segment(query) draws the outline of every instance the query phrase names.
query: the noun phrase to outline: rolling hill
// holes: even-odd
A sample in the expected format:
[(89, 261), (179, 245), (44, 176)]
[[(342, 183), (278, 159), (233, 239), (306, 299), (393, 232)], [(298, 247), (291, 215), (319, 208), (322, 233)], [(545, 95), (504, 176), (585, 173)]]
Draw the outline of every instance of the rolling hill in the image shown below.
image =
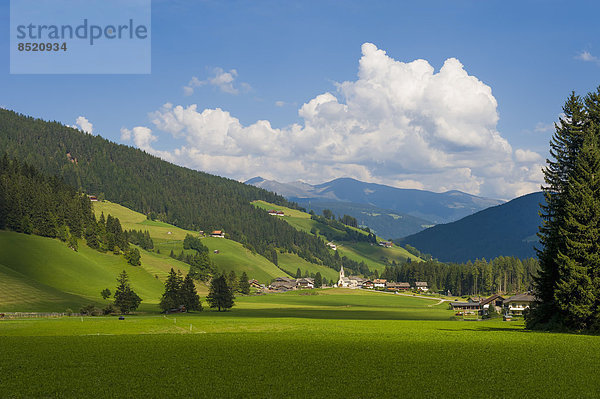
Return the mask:
[(102, 306), (109, 303), (101, 298), (100, 291), (107, 288), (114, 292), (117, 275), (123, 270), (127, 270), (133, 288), (143, 300), (141, 309), (155, 308), (164, 290), (163, 282), (154, 276), (153, 270), (148, 270), (146, 266), (134, 267), (127, 264), (123, 257), (107, 253), (101, 253), (81, 244), (77, 253), (58, 240), (15, 232), (0, 231), (0, 307), (1, 311), (64, 311), (67, 307), (77, 311), (81, 306), (92, 303)]
[[(337, 251), (340, 257), (346, 256), (347, 258), (357, 262), (364, 262), (368, 267), (372, 271), (376, 270), (380, 272), (384, 270), (386, 266), (393, 262), (399, 263), (403, 263), (407, 260), (418, 262), (422, 260), (418, 257), (408, 252), (403, 248), (396, 246), (390, 248), (386, 248), (366, 242), (347, 241), (342, 239), (334, 241), (337, 246)], [(314, 234), (322, 239), (327, 240), (327, 236), (336, 235), (343, 237), (344, 232), (336, 229), (311, 218), (310, 214), (298, 210), (292, 209), (262, 201), (255, 201), (254, 205), (262, 209), (271, 210), (283, 211), (285, 216), (271, 216), (277, 217), (288, 223), (296, 229)], [(367, 233), (360, 229), (350, 228), (366, 236)], [(383, 240), (379, 236), (378, 241)]]
[(425, 253), (429, 253), (441, 261), (464, 262), (478, 258), (492, 259), (498, 256), (513, 256), (521, 258), (534, 257), (535, 253), (534, 247), (537, 242), (536, 234), (541, 221), (538, 214), (539, 204), (544, 202), (543, 192), (536, 192), (512, 200), (504, 204), (489, 208), (455, 222), (435, 226), (413, 235), (397, 240), (399, 245), (410, 244)]

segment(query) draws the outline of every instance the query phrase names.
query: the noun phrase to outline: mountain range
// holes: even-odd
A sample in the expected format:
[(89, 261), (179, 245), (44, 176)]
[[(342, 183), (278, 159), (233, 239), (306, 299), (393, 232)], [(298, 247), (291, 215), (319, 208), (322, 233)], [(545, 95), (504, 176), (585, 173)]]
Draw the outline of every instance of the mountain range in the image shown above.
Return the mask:
[(439, 193), (424, 190), (404, 189), (373, 183), (368, 183), (349, 178), (341, 178), (320, 184), (313, 185), (298, 181), (289, 183), (282, 183), (256, 176), (244, 183), (252, 185), (274, 192), (309, 209), (319, 212), (326, 208), (330, 209), (338, 216), (345, 214), (355, 217), (359, 222), (368, 226), (384, 237), (403, 237), (420, 231), (435, 224), (452, 222), (489, 207), (501, 204), (504, 201), (476, 196), (455, 190)]

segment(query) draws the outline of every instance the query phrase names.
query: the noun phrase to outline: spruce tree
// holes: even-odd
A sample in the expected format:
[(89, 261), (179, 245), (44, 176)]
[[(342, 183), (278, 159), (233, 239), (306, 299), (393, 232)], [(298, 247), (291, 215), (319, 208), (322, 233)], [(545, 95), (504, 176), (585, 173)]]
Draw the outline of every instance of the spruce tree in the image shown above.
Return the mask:
[(202, 307), (199, 296), (197, 293), (194, 282), (192, 276), (188, 273), (183, 281), (180, 288), (179, 295), (181, 303), (185, 307), (187, 311), (202, 311)]
[(231, 270), (227, 276), (227, 284), (232, 291), (233, 292), (237, 291), (238, 287), (238, 278), (234, 270)]
[(598, 147), (598, 130), (592, 122), (587, 128), (588, 132), (586, 136), (564, 195), (564, 207), (563, 224), (559, 229), (559, 234), (564, 240), (565, 248), (559, 251), (557, 258), (558, 273), (560, 277), (555, 288), (554, 298), (560, 310), (563, 321), (566, 327), (578, 330), (591, 328), (598, 295), (598, 291), (593, 282), (600, 269), (600, 246), (598, 241), (600, 237), (600, 153)]
[(560, 227), (563, 223), (564, 207), (564, 195), (580, 146), (585, 119), (584, 104), (580, 97), (572, 93), (563, 108), (564, 115), (555, 126), (555, 132), (550, 143), (550, 154), (552, 159), (547, 159), (547, 165), (543, 172), (546, 184), (543, 188), (546, 204), (541, 206), (542, 225), (538, 234), (542, 248), (537, 250), (540, 264), (540, 268), (534, 289), (536, 300), (525, 322), (528, 328), (542, 328), (551, 324), (560, 324), (558, 306), (555, 300), (554, 293), (559, 277), (559, 270), (557, 262), (559, 251), (565, 252), (565, 246), (563, 238), (560, 234)]
[(118, 283), (114, 296), (114, 305), (124, 314), (128, 313), (138, 308), (138, 307), (142, 300), (138, 295), (134, 292), (129, 283), (128, 276), (124, 269), (117, 279)]
[(211, 280), (209, 294), (206, 298), (208, 303), (211, 308), (217, 308), (219, 312), (224, 311), (230, 308), (234, 305), (234, 296), (232, 291), (228, 285), (225, 276), (219, 275)]
[(317, 272), (314, 279), (314, 284), (315, 288), (321, 288), (323, 281), (322, 276), (320, 272)]
[(183, 282), (180, 275), (175, 272), (172, 267), (165, 282), (165, 290), (162, 296), (159, 306), (163, 311), (167, 311), (171, 309), (175, 309), (182, 305), (182, 299), (180, 294)]
[(244, 271), (241, 276), (240, 276), (238, 288), (240, 293), (247, 295), (250, 293), (250, 285), (249, 281), (248, 276)]

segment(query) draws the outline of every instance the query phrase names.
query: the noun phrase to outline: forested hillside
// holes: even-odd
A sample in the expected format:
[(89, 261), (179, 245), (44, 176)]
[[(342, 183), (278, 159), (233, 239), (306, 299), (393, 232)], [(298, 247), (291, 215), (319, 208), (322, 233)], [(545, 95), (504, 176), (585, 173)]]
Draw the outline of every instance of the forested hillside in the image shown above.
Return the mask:
[(455, 222), (435, 226), (413, 235), (395, 241), (400, 245), (408, 244), (423, 252), (428, 253), (442, 261), (457, 262), (465, 262), (479, 258), (491, 259), (500, 256), (513, 256), (521, 258), (534, 257), (535, 253), (534, 247), (537, 243), (536, 234), (541, 222), (539, 215), (540, 203), (544, 203), (544, 197), (540, 192), (526, 195), (515, 199), (504, 204), (489, 208)]
[(269, 216), (249, 203), (255, 199), (288, 206), (294, 206), (282, 197), (272, 193), (228, 179), (215, 176), (174, 165), (134, 148), (113, 143), (98, 136), (93, 136), (55, 122), (47, 122), (0, 108), (0, 153), (7, 153), (9, 157), (22, 160), (51, 175), (60, 176), (66, 183), (86, 192), (121, 204), (151, 217), (191, 230), (224, 230), (229, 237), (270, 258), (275, 248), (283, 248), (311, 261), (332, 265), (333, 257), (319, 238), (298, 231), (287, 224)]

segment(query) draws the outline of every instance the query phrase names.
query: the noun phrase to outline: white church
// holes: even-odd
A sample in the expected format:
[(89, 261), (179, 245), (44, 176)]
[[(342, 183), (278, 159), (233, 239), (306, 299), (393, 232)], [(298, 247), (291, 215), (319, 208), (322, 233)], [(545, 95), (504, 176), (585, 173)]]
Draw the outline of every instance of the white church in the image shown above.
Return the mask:
[(339, 275), (339, 279), (337, 285), (337, 287), (349, 288), (360, 288), (365, 280), (365, 279), (360, 277), (354, 276), (345, 277), (343, 266), (341, 266)]

